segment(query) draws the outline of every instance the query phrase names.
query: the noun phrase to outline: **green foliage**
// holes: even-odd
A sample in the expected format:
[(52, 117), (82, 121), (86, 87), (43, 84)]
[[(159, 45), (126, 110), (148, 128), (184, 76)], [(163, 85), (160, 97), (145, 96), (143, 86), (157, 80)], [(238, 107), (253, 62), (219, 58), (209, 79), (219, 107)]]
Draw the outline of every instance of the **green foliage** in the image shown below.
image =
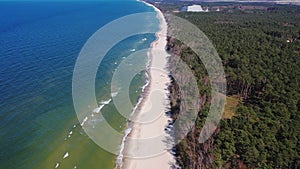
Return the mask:
[[(268, 10), (253, 11), (252, 13), (239, 11), (231, 13), (220, 12), (202, 13), (178, 13), (179, 16), (188, 20), (200, 28), (211, 40), (222, 59), (227, 77), (227, 83), (228, 95), (239, 95), (244, 102), (239, 104), (235, 116), (231, 119), (224, 119), (220, 125), (220, 131), (206, 143), (201, 145), (193, 139), (201, 131), (209, 106), (207, 101), (203, 107), (196, 122), (196, 129), (181, 143), (177, 147), (179, 163), (183, 168), (286, 168), (300, 168), (300, 84), (300, 7), (286, 5), (274, 5)], [(190, 49), (182, 48), (181, 55), (182, 59), (187, 62), (197, 77), (201, 96), (206, 96), (206, 101), (209, 100), (209, 87), (205, 82), (206, 73), (200, 61), (195, 62), (196, 57)], [(196, 151), (191, 147), (196, 145)], [(206, 145), (210, 146), (207, 151)], [(197, 166), (193, 164), (196, 160)]]

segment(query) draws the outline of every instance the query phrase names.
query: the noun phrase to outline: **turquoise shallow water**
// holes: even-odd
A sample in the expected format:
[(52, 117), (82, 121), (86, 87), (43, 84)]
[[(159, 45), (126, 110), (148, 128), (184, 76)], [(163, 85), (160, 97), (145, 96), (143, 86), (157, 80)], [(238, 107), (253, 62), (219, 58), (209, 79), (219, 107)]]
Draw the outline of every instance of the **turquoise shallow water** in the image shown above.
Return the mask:
[[(113, 20), (126, 15), (141, 12), (153, 11), (153, 9), (139, 2), (131, 1), (120, 1), (114, 2), (107, 1), (103, 2), (0, 2), (0, 114), (0, 169), (59, 168), (102, 168), (107, 169), (115, 167), (116, 156), (100, 148), (88, 137), (82, 129), (74, 111), (72, 100), (72, 74), (77, 57), (83, 45), (93, 33), (106, 24)], [(110, 79), (115, 69), (122, 60), (132, 53), (132, 49), (138, 50), (148, 48), (155, 38), (155, 34), (144, 34), (131, 37), (121, 42), (109, 51), (102, 63), (97, 75), (95, 88), (98, 103), (110, 100)], [(126, 128), (126, 120), (119, 115), (111, 101), (103, 107), (101, 111), (112, 127), (121, 132)], [(145, 83), (145, 77), (142, 72), (132, 82), (130, 88), (130, 98), (135, 104), (141, 92), (141, 88)], [(158, 24), (158, 20), (154, 17), (145, 18), (145, 24), (151, 23)], [(146, 54), (142, 56), (147, 60)]]

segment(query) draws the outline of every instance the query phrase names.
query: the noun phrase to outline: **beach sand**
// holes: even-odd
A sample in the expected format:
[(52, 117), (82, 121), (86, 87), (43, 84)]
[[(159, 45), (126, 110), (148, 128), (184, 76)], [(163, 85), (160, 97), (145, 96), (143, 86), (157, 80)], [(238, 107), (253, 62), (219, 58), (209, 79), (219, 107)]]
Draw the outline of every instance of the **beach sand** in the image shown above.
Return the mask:
[(149, 51), (151, 61), (148, 73), (150, 82), (146, 88), (142, 102), (131, 122), (132, 131), (131, 132), (125, 143), (123, 164), (122, 168), (127, 169), (151, 169), (155, 168), (164, 169), (171, 168), (171, 165), (176, 163), (174, 157), (169, 150), (172, 146), (172, 140), (165, 130), (171, 118), (165, 114), (170, 108), (168, 95), (169, 91), (167, 89), (170, 82), (168, 75), (169, 74), (167, 69), (168, 55), (165, 49), (167, 41), (166, 39), (167, 31), (167, 24), (163, 15), (162, 12), (152, 5), (158, 14), (161, 30), (155, 34), (158, 39), (152, 43), (152, 47)]

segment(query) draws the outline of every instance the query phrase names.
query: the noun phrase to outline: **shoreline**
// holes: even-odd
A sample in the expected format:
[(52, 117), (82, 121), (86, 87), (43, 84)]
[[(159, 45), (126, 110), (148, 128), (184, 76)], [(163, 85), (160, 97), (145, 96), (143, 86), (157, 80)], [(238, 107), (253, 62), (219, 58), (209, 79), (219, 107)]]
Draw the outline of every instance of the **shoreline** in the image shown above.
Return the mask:
[[(167, 69), (168, 63), (168, 54), (165, 49), (167, 42), (167, 24), (161, 11), (153, 5), (143, 1), (139, 1), (154, 8), (155, 11), (160, 22), (160, 29), (155, 33), (156, 39), (155, 41), (151, 43), (151, 47), (148, 52), (149, 61), (146, 70), (147, 78), (147, 82), (143, 90), (141, 98), (133, 112), (132, 118), (136, 121), (142, 121), (142, 123), (129, 121), (127, 130), (130, 130), (124, 138), (124, 146), (118, 158), (118, 161), (121, 155), (122, 159), (119, 164), (119, 168), (125, 169), (130, 168), (130, 169), (139, 168), (170, 168), (175, 162), (175, 157), (169, 152), (169, 148), (172, 147), (172, 143), (169, 138), (170, 136), (166, 133), (165, 129), (168, 125), (170, 118), (165, 113), (170, 110), (170, 104), (168, 87), (171, 81), (169, 77), (168, 78), (169, 72)], [(142, 143), (138, 144), (137, 140), (141, 140), (156, 136), (161, 135), (156, 142), (152, 143), (151, 145), (159, 147), (157, 152), (152, 155), (148, 156), (146, 154), (148, 146)], [(153, 100), (149, 94), (158, 91), (162, 94), (158, 99)], [(142, 119), (146, 116), (149, 116), (157, 114), (155, 118), (149, 118), (154, 121), (144, 123)], [(145, 156), (140, 156), (137, 154), (142, 154), (145, 153)], [(135, 158), (130, 158), (131, 156)]]

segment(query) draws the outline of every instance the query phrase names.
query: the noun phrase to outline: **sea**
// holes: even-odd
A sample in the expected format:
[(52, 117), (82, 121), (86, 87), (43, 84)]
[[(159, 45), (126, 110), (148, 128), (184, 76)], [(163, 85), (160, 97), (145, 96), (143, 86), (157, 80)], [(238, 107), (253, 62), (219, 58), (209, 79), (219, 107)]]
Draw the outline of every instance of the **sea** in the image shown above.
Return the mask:
[[(69, 1), (0, 1), (0, 116), (0, 169), (51, 169), (55, 168), (72, 169), (112, 169), (118, 166), (118, 154), (114, 154), (102, 148), (93, 141), (85, 132), (82, 126), (83, 122), (78, 120), (73, 104), (72, 93), (72, 79), (75, 64), (82, 47), (94, 33), (102, 27), (117, 19), (131, 14), (147, 12), (154, 12), (153, 8), (141, 2), (125, 0), (115, 1), (108, 0), (90, 1)], [(154, 33), (146, 33), (132, 36), (124, 39), (110, 49), (99, 66), (95, 83), (95, 93), (99, 106), (97, 110), (101, 113), (110, 126), (119, 132), (125, 134), (128, 127), (128, 120), (119, 114), (112, 99), (118, 92), (112, 93), (110, 84), (113, 75), (120, 63), (134, 52), (144, 49), (148, 49), (156, 37)], [(130, 84), (129, 95), (132, 103), (137, 104), (142, 97), (143, 88), (147, 82), (147, 77), (144, 71), (135, 76)], [(144, 18), (145, 24), (153, 25), (151, 29), (159, 29), (159, 21), (154, 14)], [(146, 67), (149, 62), (148, 56), (145, 52), (140, 54), (142, 59), (138, 62)], [(116, 148), (121, 148), (122, 142), (117, 142)], [(87, 119), (85, 125), (93, 124)], [(105, 138), (107, 135), (99, 136)]]

